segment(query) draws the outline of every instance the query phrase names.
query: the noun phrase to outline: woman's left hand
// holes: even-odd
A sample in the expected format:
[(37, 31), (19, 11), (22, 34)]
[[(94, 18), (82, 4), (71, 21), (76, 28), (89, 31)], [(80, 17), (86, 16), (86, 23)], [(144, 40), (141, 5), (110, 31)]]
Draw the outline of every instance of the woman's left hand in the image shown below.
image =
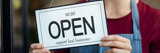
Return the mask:
[(116, 35), (108, 35), (110, 36), (106, 36), (102, 38), (102, 43), (100, 43), (100, 46), (104, 47), (108, 47), (112, 48), (108, 50), (107, 49), (105, 53), (131, 53), (132, 48), (130, 42), (131, 41), (126, 38)]

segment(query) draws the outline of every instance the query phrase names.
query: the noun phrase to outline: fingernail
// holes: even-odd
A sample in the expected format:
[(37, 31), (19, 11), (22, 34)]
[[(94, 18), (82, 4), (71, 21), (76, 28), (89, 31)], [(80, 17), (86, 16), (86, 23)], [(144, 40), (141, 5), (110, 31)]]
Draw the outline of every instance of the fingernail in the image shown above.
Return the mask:
[(44, 49), (44, 53), (47, 53), (49, 50), (48, 49)]
[(113, 40), (114, 38), (115, 37), (111, 36), (110, 39)]
[(103, 37), (102, 40), (105, 40), (107, 38)]
[(41, 48), (41, 46), (37, 46), (36, 48)]
[(107, 42), (107, 43), (103, 45), (106, 46), (113, 44), (112, 43), (112, 42)]
[(101, 46), (102, 46), (105, 44), (103, 43), (98, 44)]

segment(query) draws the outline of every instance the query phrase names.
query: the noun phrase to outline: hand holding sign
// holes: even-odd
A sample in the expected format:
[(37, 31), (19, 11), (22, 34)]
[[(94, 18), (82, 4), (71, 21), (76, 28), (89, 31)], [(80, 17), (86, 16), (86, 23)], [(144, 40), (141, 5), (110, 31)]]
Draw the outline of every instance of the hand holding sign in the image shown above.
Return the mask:
[(100, 43), (100, 46), (105, 47), (110, 47), (110, 49), (105, 51), (105, 53), (131, 53), (132, 47), (130, 43), (130, 40), (126, 38), (122, 37), (118, 35), (108, 35), (110, 36), (106, 36), (102, 38), (102, 43)]
[[(100, 43), (100, 46), (105, 47), (110, 47), (112, 48), (108, 50), (107, 49), (105, 53), (130, 53), (132, 49), (131, 44), (130, 46), (130, 41), (127, 39), (123, 37), (116, 35), (108, 35), (110, 36), (106, 36), (102, 38), (102, 43)], [(39, 44), (35, 43), (36, 44), (32, 44), (30, 49), (30, 53), (43, 53), (41, 52), (46, 53), (50, 53), (50, 52), (46, 47), (45, 49), (43, 44)]]
[(45, 49), (43, 44), (41, 44), (35, 43), (31, 45), (30, 48), (30, 49), (29, 53), (51, 53), (46, 47)]

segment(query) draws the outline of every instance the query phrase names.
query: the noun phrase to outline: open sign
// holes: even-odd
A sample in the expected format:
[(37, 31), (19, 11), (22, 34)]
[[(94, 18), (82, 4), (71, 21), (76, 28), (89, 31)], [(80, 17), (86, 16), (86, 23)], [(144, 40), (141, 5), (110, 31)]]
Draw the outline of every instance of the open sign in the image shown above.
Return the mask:
[[(85, 33), (85, 35), (87, 35), (86, 24), (89, 28), (91, 30), (91, 32), (95, 34), (94, 19), (93, 16), (91, 16), (91, 25), (89, 23), (86, 18), (84, 17), (81, 19), (81, 18), (74, 18), (70, 21), (69, 20), (61, 20), (60, 24), (61, 24), (61, 28), (60, 25), (58, 24), (58, 22), (55, 21), (53, 21), (49, 24), (49, 29), (48, 30), (49, 30), (49, 33), (52, 38), (55, 39), (59, 38), (60, 35), (61, 35), (61, 31), (62, 31), (62, 36), (63, 36), (63, 38), (65, 38), (65, 31), (71, 29), (71, 25), (72, 25), (73, 33), (74, 36), (80, 36), (80, 35), (83, 35), (83, 32), (76, 33), (76, 30), (75, 30), (76, 28), (81, 28), (82, 27), (82, 25), (75, 25), (76, 23), (75, 23), (76, 21), (81, 21), (82, 20), (84, 28), (83, 29), (84, 29), (84, 33)], [(54, 24), (57, 26), (58, 32), (57, 36), (54, 36), (52, 35), (52, 32), (51, 32), (52, 30), (51, 30), (52, 27), (51, 27)], [(65, 22), (67, 24), (69, 25), (67, 27), (64, 27)], [(73, 23), (71, 24), (71, 23)], [(82, 19), (83, 19), (83, 20)], [(91, 26), (92, 25), (92, 26)], [(54, 32), (53, 33), (54, 33)]]
[(105, 12), (104, 4), (103, 1), (97, 1), (93, 2), (84, 3), (80, 4), (72, 5), (58, 7), (45, 9), (40, 10), (36, 10), (36, 18), (38, 33), (39, 38), (39, 42), (45, 45), (45, 48), (52, 49), (57, 49), (64, 48), (75, 47), (88, 45), (99, 44), (101, 41), (102, 37), (103, 37), (108, 34), (107, 27)]

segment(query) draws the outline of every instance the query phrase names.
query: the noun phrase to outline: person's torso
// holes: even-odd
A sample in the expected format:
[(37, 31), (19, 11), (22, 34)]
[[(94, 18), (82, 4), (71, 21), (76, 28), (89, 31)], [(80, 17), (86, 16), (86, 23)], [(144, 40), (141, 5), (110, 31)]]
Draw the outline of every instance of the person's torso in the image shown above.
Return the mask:
[[(142, 38), (142, 45), (143, 53), (149, 53), (149, 50), (153, 37), (156, 36), (156, 31), (155, 29), (159, 26), (156, 26), (155, 20), (156, 22), (157, 18), (152, 17), (155, 16), (154, 12), (155, 14), (157, 10), (154, 9), (145, 4), (141, 1), (138, 3), (139, 14), (140, 16), (140, 30)], [(107, 19), (108, 30), (109, 34), (132, 34), (133, 32), (133, 28), (132, 30), (133, 26), (132, 17), (131, 13), (127, 15), (122, 18), (113, 20), (114, 19)], [(53, 51), (56, 53), (70, 53), (70, 52), (69, 50), (71, 49), (65, 49), (63, 50), (59, 50)]]

